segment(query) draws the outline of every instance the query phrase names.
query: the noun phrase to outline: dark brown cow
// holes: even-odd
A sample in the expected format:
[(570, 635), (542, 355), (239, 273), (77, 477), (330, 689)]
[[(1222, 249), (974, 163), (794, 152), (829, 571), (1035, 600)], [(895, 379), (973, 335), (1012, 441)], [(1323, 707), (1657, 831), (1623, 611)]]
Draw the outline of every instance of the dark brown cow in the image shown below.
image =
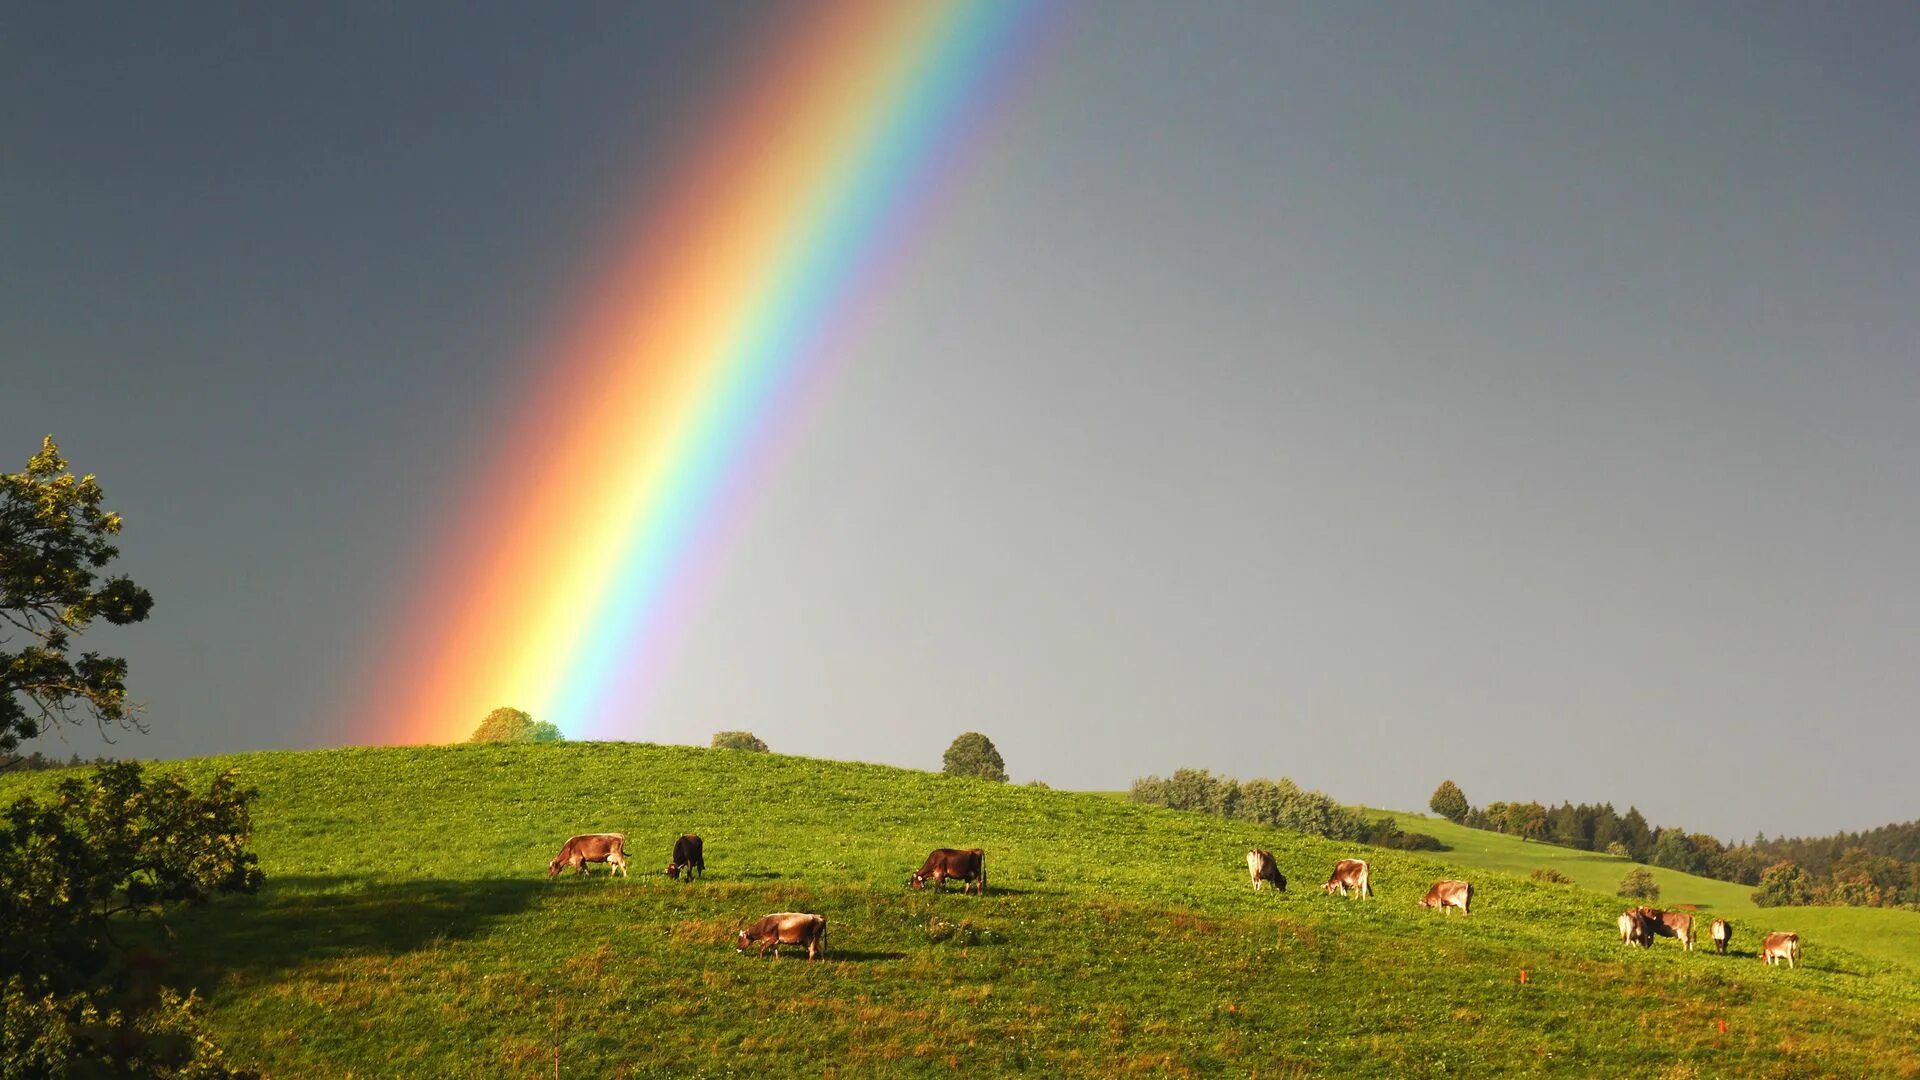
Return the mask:
[(1778, 960), (1785, 959), (1791, 968), (1796, 966), (1801, 953), (1800, 942), (1796, 932), (1770, 932), (1764, 937), (1760, 950), (1760, 959), (1770, 966), (1776, 965)]
[(779, 959), (779, 945), (784, 944), (806, 945), (809, 960), (815, 959), (817, 950), (819, 959), (826, 958), (826, 920), (821, 915), (798, 912), (780, 912), (764, 916), (751, 927), (740, 932), (737, 941), (737, 951), (744, 953), (751, 945), (757, 945), (757, 955), (763, 958), (770, 949), (775, 959)]
[(613, 874), (627, 875), (627, 861), (624, 854), (624, 834), (617, 833), (578, 834), (569, 838), (549, 865), (549, 879), (557, 875), (564, 866), (572, 866), (578, 874), (584, 874), (588, 863), (604, 862), (609, 865)]
[(984, 890), (984, 851), (977, 848), (971, 850), (937, 849), (930, 853), (922, 867), (910, 877), (908, 884), (916, 890), (929, 882), (936, 887), (944, 889), (944, 880), (953, 879), (963, 881), (963, 893), (971, 891), (978, 895)]
[(1631, 909), (1619, 915), (1618, 924), (1622, 943), (1628, 945), (1638, 945), (1644, 948), (1651, 946), (1652, 934), (1648, 921), (1641, 913), (1639, 909)]
[(1286, 888), (1286, 879), (1279, 871), (1274, 857), (1267, 851), (1255, 848), (1248, 851), (1246, 858), (1253, 889), (1258, 890), (1264, 884), (1283, 893)]
[(704, 875), (703, 842), (701, 837), (695, 834), (684, 834), (676, 841), (670, 863), (663, 872), (671, 879), (678, 880), (684, 870), (690, 882), (696, 874)]
[(1349, 888), (1361, 897), (1372, 898), (1369, 879), (1369, 868), (1366, 860), (1342, 859), (1337, 862), (1332, 874), (1323, 887), (1323, 891), (1330, 895), (1337, 891), (1343, 896), (1349, 896)]
[(1648, 928), (1653, 935), (1675, 937), (1685, 950), (1691, 951), (1696, 940), (1693, 915), (1682, 912), (1668, 912), (1643, 906), (1638, 909), (1648, 921)]
[(1732, 927), (1730, 922), (1722, 918), (1714, 918), (1710, 925), (1710, 937), (1715, 950), (1722, 955), (1726, 953), (1731, 941)]
[(1439, 908), (1445, 913), (1450, 913), (1450, 909), (1457, 907), (1464, 915), (1468, 914), (1474, 888), (1469, 882), (1454, 880), (1441, 880), (1434, 884), (1427, 895), (1419, 903), (1424, 908)]

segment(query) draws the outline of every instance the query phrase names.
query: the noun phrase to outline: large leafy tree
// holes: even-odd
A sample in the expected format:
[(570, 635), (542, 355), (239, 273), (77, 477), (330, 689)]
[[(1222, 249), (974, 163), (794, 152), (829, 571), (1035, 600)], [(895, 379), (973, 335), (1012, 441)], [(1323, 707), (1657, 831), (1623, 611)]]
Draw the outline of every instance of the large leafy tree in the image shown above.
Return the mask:
[(510, 707), (499, 707), (490, 712), (470, 737), (471, 742), (549, 743), (563, 741), (563, 736), (558, 727), (550, 722), (537, 722), (526, 711)]
[(121, 626), (145, 620), (152, 607), (152, 595), (125, 576), (103, 576), (104, 568), (119, 554), (111, 539), (122, 529), (119, 515), (103, 508), (103, 491), (93, 475), (74, 476), (50, 435), (22, 472), (0, 474), (0, 761), (12, 758), (20, 743), (58, 722), (135, 725), (136, 716), (125, 695), (126, 661), (88, 650), (75, 655), (75, 640), (98, 619)]
[(1461, 788), (1452, 779), (1446, 779), (1437, 787), (1430, 800), (1430, 809), (1450, 822), (1459, 823), (1466, 817), (1471, 807)]
[(943, 760), (943, 770), (947, 775), (976, 777), (1005, 783), (1009, 779), (1001, 756), (988, 737), (976, 732), (967, 732), (957, 737), (945, 753)]

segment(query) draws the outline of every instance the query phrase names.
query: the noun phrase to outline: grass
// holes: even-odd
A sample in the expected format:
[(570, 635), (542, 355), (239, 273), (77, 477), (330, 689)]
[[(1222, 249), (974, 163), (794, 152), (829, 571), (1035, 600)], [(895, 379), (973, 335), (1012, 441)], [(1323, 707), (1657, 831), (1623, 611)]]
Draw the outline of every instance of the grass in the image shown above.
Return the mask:
[[(1749, 937), (1737, 957), (1620, 947), (1611, 924), (1623, 902), (1590, 890), (1526, 881), (1537, 858), (1499, 870), (1463, 849), (1435, 855), (1369, 850), (1091, 795), (964, 781), (886, 767), (630, 743), (537, 747), (439, 747), (252, 754), (182, 763), (199, 776), (232, 765), (260, 790), (256, 845), (270, 879), (264, 893), (177, 917), (173, 976), (209, 997), (213, 1026), (235, 1053), (279, 1075), (493, 1077), (647, 1075), (877, 1075), (1030, 1072), (1045, 1075), (1487, 1075), (1781, 1076), (1920, 1075), (1920, 979), (1858, 941), (1802, 924), (1807, 961), (1795, 972), (1755, 963)], [(733, 934), (758, 915), (781, 909), (817, 910), (829, 919), (829, 962), (757, 961), (732, 951)], [(544, 877), (546, 862), (569, 833), (624, 830), (636, 854), (632, 879)], [(903, 882), (932, 846), (986, 848), (986, 896), (909, 892)], [(1336, 857), (1359, 854), (1373, 862), (1377, 901), (1323, 897), (1316, 886)], [(1414, 905), (1435, 878), (1459, 875), (1476, 881), (1475, 915), (1445, 917)], [(680, 831), (705, 836), (709, 879), (683, 885), (658, 874)], [(1291, 884), (1284, 895), (1249, 890), (1242, 856), (1253, 843), (1274, 851)], [(0, 801), (52, 778), (0, 778)]]

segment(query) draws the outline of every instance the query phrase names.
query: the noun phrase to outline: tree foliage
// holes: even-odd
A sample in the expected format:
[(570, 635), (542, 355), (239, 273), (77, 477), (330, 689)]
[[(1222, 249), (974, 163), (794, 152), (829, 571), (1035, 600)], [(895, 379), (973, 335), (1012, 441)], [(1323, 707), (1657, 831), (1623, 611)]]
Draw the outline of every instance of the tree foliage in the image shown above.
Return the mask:
[(103, 491), (93, 475), (73, 476), (50, 435), (22, 472), (0, 474), (0, 626), (10, 632), (0, 643), (21, 645), (16, 651), (0, 650), (0, 757), (10, 757), (23, 739), (31, 738), (53, 724), (94, 722), (99, 725), (135, 725), (135, 710), (126, 698), (126, 661), (89, 650), (74, 656), (75, 639), (99, 619), (120, 626), (145, 620), (152, 608), (152, 596), (126, 576), (103, 576), (102, 571), (119, 553), (111, 540), (123, 527), (120, 516), (103, 508)]
[(563, 736), (557, 726), (549, 722), (536, 722), (527, 711), (509, 707), (493, 709), (475, 730), (469, 742), (548, 743), (563, 741)]
[(1465, 819), (1471, 808), (1469, 803), (1461, 788), (1452, 779), (1446, 779), (1436, 788), (1430, 800), (1430, 810), (1449, 821), (1458, 824)]
[(1444, 845), (1429, 835), (1403, 832), (1391, 817), (1374, 820), (1342, 805), (1326, 793), (1304, 789), (1291, 779), (1253, 779), (1243, 782), (1202, 769), (1179, 768), (1168, 778), (1153, 776), (1136, 779), (1128, 792), (1131, 801), (1176, 809), (1196, 811), (1332, 839), (1350, 840), (1410, 850), (1444, 850)]
[(729, 749), (763, 753), (769, 753), (769, 745), (749, 731), (721, 731), (713, 736), (711, 747), (715, 749)]
[(966, 732), (956, 738), (943, 755), (943, 772), (948, 775), (980, 778), (998, 782), (1006, 782), (1008, 777), (1002, 757), (991, 741), (985, 735), (975, 732)]
[(1752, 900), (1758, 907), (1800, 906), (1813, 903), (1815, 899), (1813, 878), (1805, 869), (1791, 862), (1781, 862), (1767, 868), (1763, 873), (1758, 886), (1751, 895)]
[(1660, 894), (1660, 889), (1651, 872), (1644, 867), (1636, 866), (1628, 871), (1620, 883), (1618, 895), (1631, 899), (1646, 901), (1656, 901)]

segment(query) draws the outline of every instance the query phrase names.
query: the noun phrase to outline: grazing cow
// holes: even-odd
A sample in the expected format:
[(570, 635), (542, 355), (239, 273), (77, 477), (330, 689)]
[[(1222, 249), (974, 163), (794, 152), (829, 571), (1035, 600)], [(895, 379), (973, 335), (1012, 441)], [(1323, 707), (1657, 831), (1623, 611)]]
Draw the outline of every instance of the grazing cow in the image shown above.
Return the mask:
[(1441, 880), (1434, 884), (1427, 895), (1419, 903), (1424, 908), (1440, 908), (1444, 914), (1449, 912), (1451, 908), (1456, 907), (1462, 911), (1463, 915), (1468, 914), (1472, 896), (1473, 888), (1469, 882), (1454, 880)]
[(670, 863), (663, 872), (671, 879), (678, 880), (684, 869), (690, 882), (696, 874), (704, 875), (703, 842), (700, 836), (693, 834), (684, 834), (676, 841)]
[(1771, 932), (1765, 935), (1760, 950), (1760, 958), (1770, 966), (1774, 966), (1780, 958), (1786, 960), (1791, 968), (1795, 967), (1801, 952), (1799, 939), (1797, 933), (1789, 932)]
[(549, 880), (557, 875), (563, 866), (572, 866), (578, 874), (584, 874), (588, 863), (604, 862), (608, 864), (612, 874), (627, 875), (627, 861), (624, 854), (624, 834), (618, 833), (577, 834), (567, 840), (560, 851), (549, 864)]
[(1628, 945), (1639, 945), (1644, 948), (1650, 947), (1652, 935), (1647, 919), (1636, 909), (1625, 911), (1619, 918), (1618, 923), (1622, 943)]
[(1342, 859), (1337, 862), (1332, 874), (1323, 887), (1323, 891), (1331, 896), (1336, 890), (1343, 896), (1349, 896), (1349, 888), (1353, 889), (1355, 894), (1367, 898), (1372, 898), (1369, 880), (1369, 866), (1365, 860)]
[(1253, 889), (1257, 890), (1265, 884), (1283, 893), (1286, 888), (1286, 879), (1279, 871), (1274, 857), (1267, 851), (1255, 848), (1248, 851), (1246, 858)]
[(1710, 937), (1715, 950), (1720, 954), (1725, 955), (1730, 944), (1732, 929), (1730, 922), (1722, 918), (1714, 918), (1710, 926)]
[(1694, 917), (1690, 914), (1682, 912), (1666, 912), (1642, 906), (1639, 910), (1649, 923), (1649, 929), (1653, 935), (1675, 937), (1685, 950), (1691, 951), (1696, 941)]
[(743, 953), (752, 945), (757, 945), (756, 954), (763, 958), (770, 949), (777, 961), (781, 944), (806, 945), (808, 960), (815, 959), (817, 950), (819, 959), (826, 958), (826, 919), (818, 914), (794, 912), (781, 912), (767, 915), (739, 933), (736, 951)]
[(913, 889), (919, 889), (929, 882), (936, 887), (944, 889), (944, 881), (948, 879), (962, 880), (964, 893), (971, 891), (978, 895), (984, 890), (984, 853), (982, 849), (959, 850), (942, 848), (932, 851), (920, 869), (911, 876), (908, 883)]

